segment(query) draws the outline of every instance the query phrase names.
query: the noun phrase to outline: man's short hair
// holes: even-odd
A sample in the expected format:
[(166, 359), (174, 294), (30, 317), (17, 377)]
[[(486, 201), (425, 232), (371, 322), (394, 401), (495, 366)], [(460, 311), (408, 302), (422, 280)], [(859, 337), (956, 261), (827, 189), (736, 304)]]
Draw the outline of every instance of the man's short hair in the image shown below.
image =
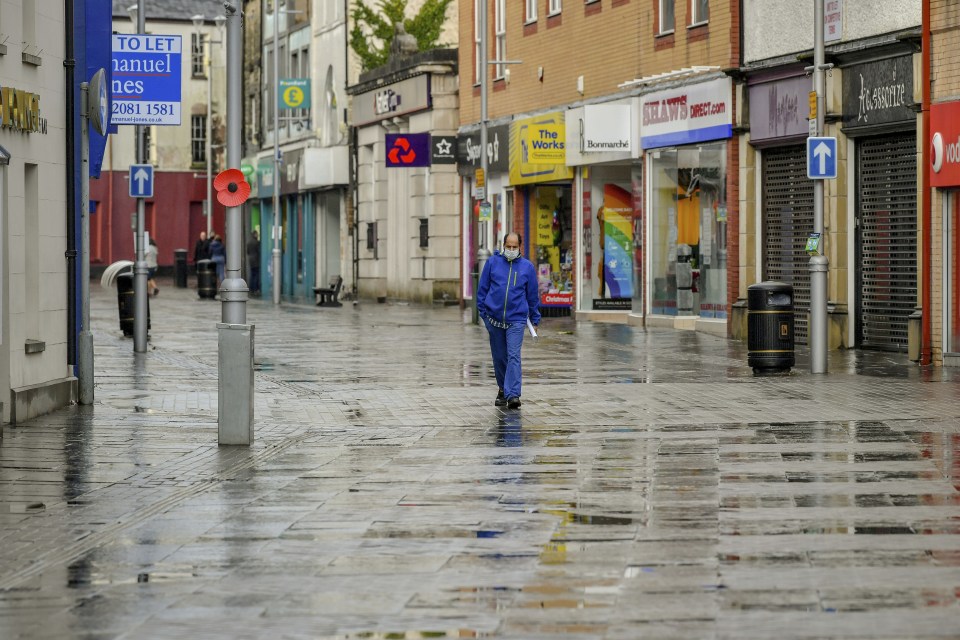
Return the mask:
[(504, 242), (506, 242), (507, 238), (512, 235), (512, 236), (516, 236), (517, 239), (520, 246), (524, 245), (523, 244), (523, 242), (522, 235), (518, 232), (508, 232), (504, 237)]

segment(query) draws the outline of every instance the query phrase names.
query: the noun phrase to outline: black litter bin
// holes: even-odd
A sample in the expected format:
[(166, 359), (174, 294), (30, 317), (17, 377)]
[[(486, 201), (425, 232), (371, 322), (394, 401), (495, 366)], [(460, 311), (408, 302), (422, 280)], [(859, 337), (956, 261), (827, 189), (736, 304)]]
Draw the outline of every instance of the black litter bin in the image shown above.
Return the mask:
[(764, 282), (748, 286), (748, 363), (756, 373), (770, 371), (780, 371), (789, 370), (795, 363), (794, 310), (792, 285), (779, 282)]
[(187, 255), (188, 253), (186, 249), (174, 249), (175, 285), (178, 288), (187, 288)]
[(197, 289), (199, 297), (211, 299), (215, 298), (217, 291), (217, 281), (216, 264), (211, 260), (205, 259), (197, 261)]
[[(118, 296), (118, 307), (120, 328), (125, 336), (130, 336), (134, 334), (135, 299), (134, 282), (133, 272), (128, 270), (116, 276), (116, 281)], [(150, 329), (149, 295), (147, 298), (147, 329)]]

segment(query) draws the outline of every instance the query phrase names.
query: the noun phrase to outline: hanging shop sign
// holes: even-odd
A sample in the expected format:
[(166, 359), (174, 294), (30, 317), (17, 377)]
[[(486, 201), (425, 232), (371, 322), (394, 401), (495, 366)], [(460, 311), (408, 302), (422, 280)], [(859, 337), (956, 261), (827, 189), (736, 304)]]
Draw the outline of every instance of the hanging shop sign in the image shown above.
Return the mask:
[(430, 167), (431, 153), (430, 133), (407, 133), (405, 134), (385, 134), (385, 153), (386, 167), (390, 168), (403, 167)]
[(639, 145), (637, 140), (639, 129), (640, 100), (639, 96), (608, 103), (578, 107), (567, 110), (565, 115), (567, 140), (566, 153), (566, 164), (570, 166), (580, 166), (610, 162), (629, 161), (639, 156)]
[(811, 83), (809, 77), (800, 76), (777, 81), (760, 83), (749, 87), (750, 121), (750, 140), (755, 144), (770, 141), (806, 136), (808, 132), (808, 112), (810, 107), (815, 107), (816, 103), (808, 100)]
[[(509, 171), (510, 125), (488, 126), (487, 137), (487, 162), (488, 170), (492, 173), (505, 173)], [(458, 167), (458, 173), (462, 176), (472, 176), (477, 168), (481, 167), (482, 161), (481, 154), (480, 131), (475, 131), (468, 134), (464, 133), (457, 136), (456, 159)]]
[(47, 133), (47, 119), (40, 116), (40, 94), (29, 92), (8, 86), (0, 86), (0, 129), (8, 129), (25, 133)]
[(935, 187), (953, 187), (960, 186), (960, 101), (931, 105), (931, 130), (932, 134), (931, 143), (931, 185)]
[(282, 110), (303, 109), (310, 109), (311, 104), (310, 97), (310, 78), (295, 78), (293, 79), (281, 79), (279, 82), (279, 101), (278, 108)]
[(429, 109), (431, 105), (430, 82), (429, 75), (424, 74), (356, 95), (353, 100), (353, 116), (355, 125), (360, 126), (391, 118)]
[(732, 79), (720, 78), (710, 81), (649, 94), (642, 99), (641, 144), (643, 149), (690, 144), (732, 137)]
[[(561, 158), (565, 158), (565, 120), (563, 112), (554, 112), (543, 115), (514, 121), (510, 126), (510, 183), (514, 185), (563, 180), (573, 180), (573, 169), (566, 166), (564, 159), (558, 162), (537, 162), (537, 158), (552, 157), (552, 153), (559, 152)], [(535, 140), (545, 142), (536, 150), (530, 143)]]
[(855, 129), (902, 122), (916, 121), (916, 114), (911, 108), (913, 102), (913, 69), (912, 56), (903, 56), (859, 65), (843, 70), (843, 111), (842, 120), (844, 129)]
[(111, 84), (112, 106), (111, 123), (121, 125), (180, 125), (182, 84), (181, 69), (182, 37), (177, 35), (126, 34), (113, 34), (112, 39), (112, 77)]

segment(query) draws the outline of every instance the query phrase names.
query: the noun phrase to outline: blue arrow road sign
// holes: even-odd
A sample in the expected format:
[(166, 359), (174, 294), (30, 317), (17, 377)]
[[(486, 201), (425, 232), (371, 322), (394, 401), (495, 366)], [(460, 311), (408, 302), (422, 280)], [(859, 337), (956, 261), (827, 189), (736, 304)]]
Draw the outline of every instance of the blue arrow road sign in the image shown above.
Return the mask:
[(153, 198), (154, 186), (153, 180), (154, 176), (153, 166), (149, 164), (135, 164), (130, 166), (129, 177), (129, 196), (135, 198)]
[(808, 137), (807, 142), (807, 174), (809, 179), (835, 179), (837, 175), (837, 140), (833, 137)]

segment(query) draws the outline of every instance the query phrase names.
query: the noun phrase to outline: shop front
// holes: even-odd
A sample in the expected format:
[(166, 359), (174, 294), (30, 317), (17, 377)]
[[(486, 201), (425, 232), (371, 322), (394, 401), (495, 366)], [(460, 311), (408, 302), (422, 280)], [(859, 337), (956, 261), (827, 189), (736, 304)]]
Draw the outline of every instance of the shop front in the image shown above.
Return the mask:
[(574, 301), (574, 265), (575, 237), (573, 221), (573, 170), (566, 165), (566, 133), (564, 112), (553, 112), (534, 117), (516, 120), (510, 124), (510, 154), (509, 171), (510, 185), (514, 187), (513, 228), (524, 236), (524, 251), (537, 270), (542, 314), (546, 316), (566, 316), (571, 314)]
[(758, 259), (756, 281), (780, 281), (794, 287), (795, 339), (798, 344), (808, 344), (810, 297), (809, 257), (805, 250), (808, 237), (813, 232), (814, 218), (813, 181), (807, 177), (805, 140), (808, 135), (808, 97), (812, 82), (802, 69), (790, 70), (777, 70), (774, 78), (759, 76), (749, 80), (750, 128), (750, 142), (757, 156), (753, 165), (759, 167), (760, 198), (757, 231)]
[(853, 264), (857, 265), (853, 287), (857, 312), (854, 330), (854, 343), (857, 347), (906, 352), (908, 344), (908, 318), (916, 309), (918, 297), (917, 115), (913, 110), (913, 56), (906, 55), (848, 67), (843, 70), (843, 133), (854, 141), (855, 159), (848, 173), (855, 175), (855, 215), (852, 221), (855, 243)]
[(577, 253), (574, 261), (581, 266), (575, 274), (576, 306), (578, 316), (600, 319), (627, 321), (630, 310), (636, 307), (642, 317), (642, 303), (635, 304), (635, 300), (642, 300), (642, 196), (642, 165), (638, 159), (640, 146), (636, 141), (639, 119), (639, 97), (604, 104), (588, 105), (566, 111), (566, 165), (576, 168), (574, 187), (575, 224)]
[[(461, 229), (461, 247), (463, 259), (461, 265), (461, 291), (464, 299), (473, 299), (473, 273), (480, 261), (499, 247), (505, 234), (514, 230), (513, 223), (514, 191), (509, 182), (510, 126), (505, 124), (488, 125), (487, 140), (487, 175), (482, 175), (482, 162), (479, 127), (461, 131), (456, 140), (456, 159), (461, 189), (461, 209), (463, 213)], [(480, 206), (485, 201), (491, 206)]]
[[(933, 273), (942, 272), (942, 300), (932, 300), (933, 306), (941, 308), (940, 335), (936, 335), (938, 323), (932, 322), (934, 333), (932, 340), (935, 353), (938, 348), (942, 350), (942, 361), (944, 366), (960, 366), (960, 100), (931, 105), (930, 117), (931, 145), (930, 183), (935, 189), (934, 212), (940, 211), (942, 215), (942, 263), (938, 269), (936, 252), (933, 253)], [(938, 199), (941, 206), (936, 208)]]
[(642, 99), (641, 145), (646, 156), (647, 238), (646, 276), (648, 325), (695, 329), (725, 335), (728, 304), (727, 283), (728, 233), (737, 233), (737, 223), (728, 219), (732, 207), (728, 197), (728, 150), (732, 133), (732, 82), (725, 77), (644, 95)]

